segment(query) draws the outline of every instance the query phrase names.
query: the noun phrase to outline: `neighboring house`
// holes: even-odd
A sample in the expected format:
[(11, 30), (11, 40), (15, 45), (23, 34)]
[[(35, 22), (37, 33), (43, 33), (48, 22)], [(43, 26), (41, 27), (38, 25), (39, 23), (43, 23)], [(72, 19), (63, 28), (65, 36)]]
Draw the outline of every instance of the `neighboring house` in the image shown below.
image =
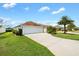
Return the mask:
[(1, 24), (0, 27), (0, 33), (2, 33), (6, 31), (5, 26), (4, 28)]
[(25, 23), (15, 27), (15, 28), (17, 31), (20, 27), (22, 30), (23, 35), (27, 34), (36, 33), (42, 33), (47, 32), (47, 26), (40, 24), (34, 23), (36, 22), (28, 21), (30, 22), (25, 22)]

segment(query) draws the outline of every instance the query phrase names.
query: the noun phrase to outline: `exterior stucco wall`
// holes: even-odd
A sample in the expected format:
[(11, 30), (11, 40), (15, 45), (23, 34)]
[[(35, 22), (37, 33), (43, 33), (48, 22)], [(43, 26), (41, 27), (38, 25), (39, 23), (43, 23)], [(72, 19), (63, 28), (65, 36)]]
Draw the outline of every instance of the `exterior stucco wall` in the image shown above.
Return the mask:
[(6, 31), (7, 30), (3, 27), (0, 27), (0, 33), (2, 33)]

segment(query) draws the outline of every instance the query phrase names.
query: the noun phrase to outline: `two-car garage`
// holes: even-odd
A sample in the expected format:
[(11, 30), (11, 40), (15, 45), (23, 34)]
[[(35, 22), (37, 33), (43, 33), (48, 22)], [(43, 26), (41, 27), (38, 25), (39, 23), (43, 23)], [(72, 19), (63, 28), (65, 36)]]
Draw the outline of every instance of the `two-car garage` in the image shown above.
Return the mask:
[(21, 25), (22, 28), (22, 31), (23, 35), (36, 33), (42, 33), (46, 32), (47, 28), (43, 25), (40, 25), (33, 22), (27, 22)]
[(42, 26), (23, 26), (22, 30), (23, 28), (23, 34), (27, 34), (36, 33), (43, 33), (44, 31), (44, 27)]

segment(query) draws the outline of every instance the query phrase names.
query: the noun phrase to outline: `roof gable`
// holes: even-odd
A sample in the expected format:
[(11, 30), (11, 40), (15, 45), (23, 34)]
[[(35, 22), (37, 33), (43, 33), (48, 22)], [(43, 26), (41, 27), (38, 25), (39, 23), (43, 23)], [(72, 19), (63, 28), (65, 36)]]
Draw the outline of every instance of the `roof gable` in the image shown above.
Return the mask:
[(15, 27), (13, 28), (16, 28), (22, 26), (42, 26), (47, 27), (47, 25), (38, 24), (34, 22), (30, 21), (26, 22)]
[(32, 26), (43, 26), (43, 25), (35, 23), (36, 22), (28, 21), (30, 22), (26, 22), (23, 24), (21, 25)]

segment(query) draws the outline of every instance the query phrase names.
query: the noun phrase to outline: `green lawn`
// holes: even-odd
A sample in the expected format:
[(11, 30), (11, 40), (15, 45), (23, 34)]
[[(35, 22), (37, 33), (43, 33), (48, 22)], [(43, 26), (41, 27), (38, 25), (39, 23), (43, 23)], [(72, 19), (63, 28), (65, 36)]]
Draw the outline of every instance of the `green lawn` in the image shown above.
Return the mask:
[(79, 40), (79, 35), (77, 34), (69, 34), (57, 33), (58, 34), (53, 34), (53, 36), (54, 36), (62, 38), (75, 40)]
[(28, 38), (24, 36), (17, 36), (13, 34), (8, 32), (9, 33), (0, 34), (0, 56), (51, 56), (55, 55), (51, 53), (47, 48), (43, 46)]

